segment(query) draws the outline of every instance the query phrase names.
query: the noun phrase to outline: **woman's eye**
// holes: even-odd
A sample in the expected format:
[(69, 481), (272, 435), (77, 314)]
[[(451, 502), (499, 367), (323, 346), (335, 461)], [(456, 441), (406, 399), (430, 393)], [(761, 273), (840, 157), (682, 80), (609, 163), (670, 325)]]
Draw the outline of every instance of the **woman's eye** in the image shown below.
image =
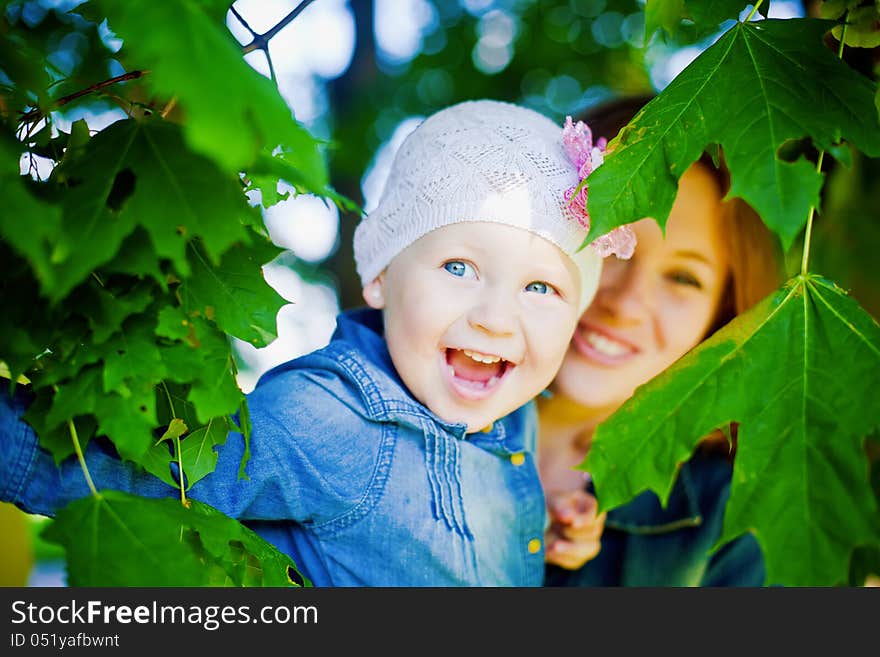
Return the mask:
[(450, 261), (443, 264), (444, 269), (454, 276), (465, 278), (476, 278), (476, 273), (472, 265), (462, 261)]
[(686, 271), (673, 271), (668, 274), (667, 278), (676, 284), (690, 286), (702, 290), (703, 286), (699, 279), (692, 274)]
[(540, 294), (551, 294), (556, 291), (554, 287), (549, 284), (544, 282), (539, 281), (535, 281), (528, 284), (524, 289), (529, 292), (534, 292)]

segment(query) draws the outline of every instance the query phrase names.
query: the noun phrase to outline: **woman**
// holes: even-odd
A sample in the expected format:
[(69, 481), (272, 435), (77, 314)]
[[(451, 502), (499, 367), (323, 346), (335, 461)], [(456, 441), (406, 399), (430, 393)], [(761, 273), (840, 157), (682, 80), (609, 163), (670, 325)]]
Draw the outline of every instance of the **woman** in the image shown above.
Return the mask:
[[(553, 523), (546, 535), (547, 585), (608, 585), (665, 586), (762, 585), (765, 573), (759, 547), (751, 535), (743, 536), (710, 555), (706, 554), (720, 536), (724, 508), (729, 492), (733, 455), (724, 435), (708, 436), (680, 471), (666, 509), (650, 490), (627, 504), (597, 517), (596, 502), (584, 484), (585, 473), (572, 468), (585, 459), (595, 428), (631, 397), (636, 387), (646, 383), (723, 325), (780, 286), (782, 278), (779, 243), (746, 204), (737, 199), (721, 202), (729, 184), (726, 175), (704, 157), (683, 173), (664, 237), (657, 223), (649, 218), (631, 224), (638, 241), (632, 260), (607, 259), (595, 299), (581, 319), (562, 366), (547, 395), (539, 400), (539, 467)], [(614, 135), (647, 99), (621, 102), (584, 118), (596, 136)]]

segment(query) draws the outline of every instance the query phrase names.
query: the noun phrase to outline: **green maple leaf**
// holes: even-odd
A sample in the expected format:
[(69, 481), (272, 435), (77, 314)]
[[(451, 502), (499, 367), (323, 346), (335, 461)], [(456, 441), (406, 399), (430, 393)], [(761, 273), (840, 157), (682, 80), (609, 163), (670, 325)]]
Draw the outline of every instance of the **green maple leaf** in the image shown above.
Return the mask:
[[(94, 412), (96, 399), (101, 389), (101, 368), (93, 366), (82, 369), (79, 375), (66, 384), (58, 385), (51, 403), (51, 406), (45, 414), (43, 425), (47, 430), (61, 425), (68, 420), (77, 416)], [(24, 418), (28, 419), (27, 413)]]
[(159, 321), (155, 330), (156, 335), (174, 339), (185, 340), (190, 337), (193, 327), (183, 311), (178, 307), (167, 306), (160, 311), (158, 318)]
[[(873, 48), (880, 45), (880, 30), (878, 26), (880, 22), (880, 3), (874, 3), (874, 6), (857, 6), (862, 4), (862, 0), (825, 0), (819, 8), (819, 14), (822, 18), (845, 19), (847, 26), (845, 42), (848, 46), (857, 47)], [(840, 40), (843, 34), (842, 25), (838, 25), (831, 31), (835, 38)]]
[(128, 398), (114, 393), (106, 393), (96, 398), (94, 414), (98, 421), (98, 433), (110, 437), (121, 457), (127, 460), (138, 462), (153, 443), (152, 431), (157, 426), (153, 386), (145, 382), (131, 388), (132, 393)]
[[(219, 456), (212, 448), (224, 444), (232, 424), (227, 417), (212, 419), (206, 426), (193, 430), (186, 438), (179, 439), (189, 430), (186, 424), (181, 418), (173, 418), (161, 438), (149, 451), (141, 461), (145, 468), (176, 489), (179, 485), (172, 475), (170, 466), (172, 461), (183, 467), (187, 491), (195, 483), (214, 470)], [(173, 445), (173, 453), (165, 446), (161, 444), (165, 441), (171, 441)]]
[(244, 452), (240, 464), (238, 475), (239, 479), (250, 479), (246, 472), (246, 465), (251, 455), (250, 448), (250, 441), (252, 425), (250, 421), (249, 410), (246, 398), (242, 398), (237, 416), (233, 418), (244, 440)]
[(188, 428), (185, 422), (179, 418), (173, 418), (165, 431), (159, 440), (160, 443), (167, 440), (175, 441), (188, 431)]
[[(55, 398), (43, 390), (28, 407), (23, 419), (30, 424), (39, 437), (40, 445), (46, 449), (53, 457), (55, 463), (59, 464), (75, 452), (74, 445), (71, 438), (70, 427), (62, 421), (50, 425), (47, 419)], [(92, 415), (70, 416), (80, 444), (83, 450), (93, 436), (97, 427), (96, 421)], [(74, 407), (73, 414), (77, 412)]]
[(46, 387), (39, 392), (37, 400), (25, 414), (25, 418), (35, 429), (42, 445), (53, 454), (54, 461), (59, 462), (72, 452), (72, 444), (67, 421), (75, 421), (80, 444), (84, 447), (93, 433), (110, 437), (122, 457), (137, 462), (153, 443), (152, 430), (157, 426), (155, 396), (152, 385), (141, 380), (132, 383), (127, 398), (113, 392), (103, 392), (103, 367), (92, 365), (82, 369), (74, 378), (54, 386), (54, 395)]
[(235, 173), (247, 169), (265, 147), (286, 149), (294, 161), (300, 179), (313, 191), (322, 190), (327, 183), (326, 167), (316, 141), (294, 118), (290, 109), (272, 81), (259, 74), (244, 61), (240, 46), (231, 35), (224, 21), (229, 4), (226, 0), (210, 2), (187, 0), (171, 3), (137, 0), (121, 2), (102, 0), (98, 4), (108, 19), (110, 26), (123, 41), (131, 62), (151, 71), (145, 80), (158, 94), (177, 99), (187, 116), (185, 130), (188, 143), (197, 151), (211, 158), (228, 173)]
[(92, 331), (92, 338), (95, 343), (102, 343), (117, 331), (129, 316), (140, 313), (146, 309), (153, 300), (153, 290), (150, 285), (136, 284), (129, 289), (115, 291), (96, 284), (92, 284), (76, 289), (71, 298), (71, 305), (77, 313), (85, 317)]
[[(188, 489), (196, 482), (214, 470), (218, 456), (213, 448), (225, 443), (229, 431), (235, 429), (230, 416), (220, 416), (212, 418), (203, 426), (199, 426), (198, 411), (196, 407), (188, 398), (192, 386), (166, 381), (160, 386), (159, 403), (159, 411), (160, 422), (169, 424), (169, 431), (177, 432), (171, 425), (193, 427), (198, 427), (178, 442), (182, 449), (178, 458), (176, 442), (173, 454), (166, 444), (156, 443), (141, 460), (141, 464), (149, 471), (176, 489), (179, 484), (171, 474), (170, 463), (174, 461), (182, 465)], [(244, 403), (239, 390), (233, 400)]]
[[(689, 30), (698, 38), (715, 32), (721, 23), (730, 19), (736, 19), (744, 8), (751, 3), (745, 0), (648, 0), (645, 9), (646, 32), (645, 36), (646, 42), (650, 40), (654, 33), (661, 28), (674, 38), (682, 31), (682, 19), (686, 17), (690, 19)], [(761, 12), (766, 16), (765, 11)]]
[(216, 349), (206, 355), (204, 376), (193, 382), (191, 388), (188, 399), (197, 409), (198, 418), (201, 423), (207, 423), (212, 418), (232, 414), (238, 409), (244, 399), (244, 396), (236, 381), (236, 372), (228, 344), (224, 344), (224, 350)]
[(865, 437), (880, 425), (880, 403), (875, 392), (880, 386), (880, 325), (837, 286), (816, 275), (797, 278), (725, 327), (662, 374), (638, 390), (633, 398), (597, 429), (590, 452), (581, 467), (593, 473), (601, 508), (617, 507), (648, 487), (666, 503), (679, 464), (689, 458), (696, 442), (718, 427), (739, 421), (738, 440), (732, 487), (718, 546), (746, 532), (754, 532), (764, 552), (768, 584), (832, 586), (846, 581), (852, 550), (861, 545), (880, 545), (880, 513), (868, 480), (868, 467), (864, 446)]
[(340, 211), (360, 214), (363, 210), (354, 201), (336, 191), (328, 185), (318, 188), (314, 187), (314, 182), (302, 177), (296, 162), (295, 154), (288, 151), (282, 150), (273, 155), (265, 152), (261, 153), (253, 165), (247, 169), (249, 181), (248, 190), (259, 190), (261, 194), (261, 204), (265, 207), (269, 207), (282, 200), (286, 200), (288, 193), (278, 194), (278, 181), (283, 180), (289, 182), (295, 189), (297, 193), (313, 192), (332, 201)]
[[(188, 320), (193, 329), (193, 344), (178, 343), (161, 347), (160, 352), (169, 380), (177, 384), (186, 384), (186, 393), (180, 385), (168, 386), (173, 396), (170, 400), (174, 415), (182, 417), (190, 427), (199, 427), (207, 424), (214, 418), (229, 416), (236, 412), (245, 397), (237, 383), (235, 365), (230, 346), (228, 336), (211, 323), (197, 317)], [(181, 404), (181, 398), (185, 398), (185, 405)]]
[[(707, 34), (717, 30), (720, 23), (730, 19), (736, 19), (745, 8), (755, 3), (746, 0), (686, 0), (687, 12), (700, 34)], [(758, 9), (765, 17), (769, 2)]]
[(184, 146), (178, 127), (158, 120), (117, 122), (101, 131), (80, 150), (69, 150), (54, 176), (71, 187), (64, 199), (64, 221), (61, 233), (53, 245), (52, 260), (56, 276), (55, 285), (44, 290), (52, 300), (61, 299), (93, 269), (113, 259), (125, 239), (139, 226), (147, 233), (157, 256), (170, 259), (180, 274), (186, 276), (190, 270), (185, 253), (188, 239), (200, 237), (209, 258), (216, 261), (231, 244), (246, 237), (242, 221), (250, 210), (237, 178), (223, 173), (209, 160), (190, 151)]
[(43, 537), (66, 548), (69, 586), (292, 586), (294, 581), (308, 581), (298, 571), (294, 562), (251, 530), (209, 506), (191, 499), (187, 509), (174, 499), (147, 499), (116, 491), (102, 491), (99, 497), (90, 497), (77, 500), (58, 512), (55, 520), (43, 533)]
[(46, 419), (47, 428), (51, 428), (77, 416), (92, 414), (97, 419), (99, 433), (110, 438), (124, 458), (137, 461), (152, 445), (152, 431), (157, 425), (155, 387), (166, 375), (164, 362), (159, 351), (153, 331), (154, 320), (147, 315), (131, 316), (112, 337), (99, 344), (85, 344), (76, 353), (77, 362), (100, 363), (79, 369), (73, 377), (56, 384), (57, 391)]
[(645, 7), (645, 43), (649, 42), (656, 31), (660, 29), (664, 30), (671, 36), (675, 35), (684, 13), (684, 6), (685, 0), (648, 0)]
[(150, 278), (156, 282), (163, 291), (167, 291), (167, 282), (166, 277), (162, 272), (160, 261), (150, 242), (149, 235), (142, 227), (138, 227), (125, 238), (113, 258), (108, 262), (101, 266), (101, 271), (108, 274), (127, 274), (140, 279)]
[(4, 23), (4, 29), (0, 29), (0, 59), (3, 63), (2, 68), (7, 77), (13, 81), (14, 92), (8, 92), (15, 107), (23, 108), (33, 103), (36, 97), (38, 106), (47, 107), (51, 106), (51, 95), (48, 90), (51, 80), (42, 61), (43, 55), (40, 48), (34, 43), (29, 31), (22, 33), (17, 33), (8, 29), (8, 18)]
[(283, 250), (265, 239), (253, 234), (253, 244), (237, 244), (225, 252), (220, 263), (214, 267), (197, 244), (193, 244), (191, 250), (192, 274), (181, 286), (182, 306), (186, 314), (201, 316), (216, 322), (219, 327), (229, 334), (249, 342), (258, 347), (265, 346), (277, 337), (276, 318), (278, 311), (286, 302), (264, 279), (261, 267), (276, 257)]
[(880, 122), (872, 107), (875, 85), (843, 63), (823, 45), (822, 38), (833, 22), (810, 19), (788, 19), (738, 23), (687, 67), (663, 92), (645, 106), (609, 145), (608, 157), (590, 176), (588, 206), (593, 222), (587, 242), (619, 225), (653, 216), (664, 227), (677, 190), (677, 180), (710, 144), (720, 144), (731, 172), (731, 197), (741, 197), (751, 205), (788, 248), (804, 225), (810, 209), (817, 206), (823, 176), (804, 157), (791, 163), (780, 159), (777, 152), (788, 141), (811, 137), (816, 148), (828, 150), (843, 138), (870, 155), (880, 155)]
[(21, 374), (31, 369), (44, 352), (56, 327), (62, 326), (70, 327), (72, 323), (66, 309), (49, 307), (39, 294), (39, 285), (34, 277), (30, 265), (11, 249), (7, 243), (0, 239), (0, 260), (3, 264), (3, 274), (0, 278), (0, 296), (4, 301), (4, 311), (0, 327), (0, 359), (9, 367), (9, 380), (14, 380)]
[(0, 196), (3, 200), (3, 210), (0, 214), (0, 237), (9, 243), (27, 259), (39, 279), (48, 287), (54, 283), (53, 270), (50, 260), (50, 247), (56, 238), (61, 225), (61, 211), (59, 207), (37, 199), (28, 189), (25, 183), (27, 178), (20, 175), (20, 163), (21, 145), (4, 133), (0, 133)]
[(222, 417), (212, 420), (206, 425), (190, 433), (181, 443), (181, 457), (188, 490), (198, 481), (213, 471), (217, 465), (218, 455), (214, 448), (225, 443), (229, 432), (232, 428), (231, 422), (227, 418)]
[(154, 332), (155, 319), (147, 315), (139, 315), (128, 319), (121, 329), (110, 340), (96, 347), (101, 353), (103, 364), (103, 391), (108, 392), (116, 392), (125, 398), (131, 396), (131, 386), (144, 382), (151, 388), (167, 376), (165, 364), (159, 351)]

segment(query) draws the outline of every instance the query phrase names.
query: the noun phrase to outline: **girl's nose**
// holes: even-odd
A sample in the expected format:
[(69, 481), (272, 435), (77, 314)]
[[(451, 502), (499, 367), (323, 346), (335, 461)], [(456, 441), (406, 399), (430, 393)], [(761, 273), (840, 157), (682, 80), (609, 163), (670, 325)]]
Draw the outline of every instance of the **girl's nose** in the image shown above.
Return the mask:
[(474, 305), (468, 313), (467, 318), (469, 325), (476, 330), (495, 336), (510, 336), (516, 331), (517, 321), (514, 299), (508, 299), (498, 291), (487, 290), (485, 295)]

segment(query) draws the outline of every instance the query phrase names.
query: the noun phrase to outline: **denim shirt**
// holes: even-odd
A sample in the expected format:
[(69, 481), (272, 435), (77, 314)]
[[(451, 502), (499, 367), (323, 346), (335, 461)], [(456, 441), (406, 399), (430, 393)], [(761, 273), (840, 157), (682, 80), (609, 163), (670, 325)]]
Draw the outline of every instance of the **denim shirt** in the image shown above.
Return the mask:
[[(444, 422), (411, 396), (395, 372), (382, 333), (382, 313), (369, 309), (345, 312), (338, 317), (336, 330), (328, 346), (265, 372), (247, 399), (252, 427), (246, 480), (236, 477), (244, 448), (243, 436), (233, 431), (220, 449), (216, 470), (192, 486), (190, 495), (243, 522), (288, 555), (316, 586), (539, 586), (543, 583), (545, 506), (534, 458), (537, 416), (531, 401), (482, 432), (465, 434), (466, 425)], [(68, 458), (57, 468), (49, 454), (38, 446), (33, 430), (21, 420), (22, 402), (0, 394), (0, 497), (29, 512), (50, 515), (70, 501), (89, 494), (77, 460)], [(175, 495), (177, 490), (114, 456), (112, 449), (93, 439), (87, 450), (87, 464), (97, 486), (154, 497)]]
[(724, 511), (730, 490), (732, 467), (727, 458), (716, 451), (699, 451), (681, 467), (666, 507), (661, 506), (659, 498), (651, 491), (644, 492), (627, 504), (609, 511), (601, 541), (601, 549), (597, 557), (575, 572), (549, 565), (547, 572), (547, 586), (664, 586), (681, 587), (704, 586), (762, 586), (765, 576), (764, 562), (758, 542), (751, 533), (741, 536), (709, 554), (721, 534)]

